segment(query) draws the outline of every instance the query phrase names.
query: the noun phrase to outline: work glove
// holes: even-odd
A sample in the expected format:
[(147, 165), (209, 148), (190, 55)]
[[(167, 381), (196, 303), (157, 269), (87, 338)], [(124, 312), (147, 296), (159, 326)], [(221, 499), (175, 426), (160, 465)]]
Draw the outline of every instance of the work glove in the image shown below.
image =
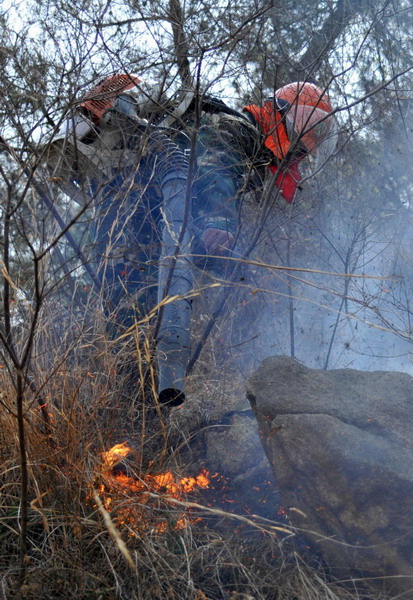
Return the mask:
[(218, 255), (219, 256), (227, 254), (228, 250), (232, 247), (234, 240), (234, 235), (227, 231), (221, 229), (213, 228), (209, 228), (204, 231), (201, 240), (205, 247), (206, 254)]

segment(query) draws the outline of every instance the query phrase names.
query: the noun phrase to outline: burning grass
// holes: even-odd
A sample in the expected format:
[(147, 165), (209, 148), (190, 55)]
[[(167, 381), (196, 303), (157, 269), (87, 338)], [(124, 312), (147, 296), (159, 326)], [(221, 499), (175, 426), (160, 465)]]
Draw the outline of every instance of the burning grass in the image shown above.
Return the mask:
[(113, 523), (117, 526), (128, 528), (128, 536), (142, 536), (149, 533), (162, 535), (169, 531), (176, 532), (181, 530), (200, 519), (189, 510), (177, 509), (176, 505), (170, 503), (174, 500), (184, 501), (188, 495), (209, 487), (210, 479), (208, 472), (204, 470), (194, 476), (187, 476), (179, 477), (171, 471), (165, 471), (158, 473), (147, 472), (139, 474), (126, 466), (125, 460), (133, 456), (137, 453), (126, 441), (115, 445), (107, 451), (103, 452), (101, 469), (92, 485), (94, 491), (91, 495), (106, 512), (111, 514)]
[[(62, 360), (60, 355), (46, 368), (41, 363), (36, 372), (35, 383), (49, 409), (51, 429), (45, 430), (44, 415), (33, 392), (26, 390), (25, 419), (29, 481), (28, 494), (28, 544), (24, 562), (26, 573), (19, 597), (31, 599), (120, 600), (248, 600), (337, 600), (354, 598), (348, 589), (329, 583), (319, 568), (315, 570), (296, 557), (285, 539), (290, 535), (288, 528), (249, 516), (233, 515), (216, 507), (210, 494), (213, 477), (182, 458), (179, 453), (167, 451), (171, 438), (170, 426), (160, 411), (151, 411), (149, 404), (151, 389), (147, 382), (131, 381), (129, 368), (119, 368), (126, 355), (130, 360), (131, 348), (126, 346), (113, 355), (99, 340), (79, 362), (81, 369)], [(15, 391), (5, 371), (0, 371), (2, 409), (0, 413), (0, 570), (2, 574), (2, 599), (11, 600), (18, 597), (21, 508), (21, 476), (14, 409)]]

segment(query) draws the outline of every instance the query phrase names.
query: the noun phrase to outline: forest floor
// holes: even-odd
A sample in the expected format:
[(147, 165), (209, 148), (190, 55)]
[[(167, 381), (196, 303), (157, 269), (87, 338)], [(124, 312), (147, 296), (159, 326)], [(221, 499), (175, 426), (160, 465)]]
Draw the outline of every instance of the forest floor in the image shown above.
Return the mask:
[[(379, 600), (377, 593), (359, 592), (351, 584), (334, 581), (317, 557), (297, 551), (294, 532), (286, 522), (256, 516), (222, 501), (224, 486), (219, 474), (202, 469), (187, 436), (179, 435), (165, 412), (153, 405), (153, 374), (150, 367), (146, 378), (130, 378), (130, 371), (120, 352), (110, 352), (96, 343), (94, 356), (90, 350), (76, 362), (65, 362), (57, 355), (54, 364), (38, 364), (24, 395), (24, 434), (27, 462), (27, 491), (22, 483), (21, 446), (16, 415), (16, 393), (9, 373), (1, 369), (0, 450), (0, 564), (2, 600), (21, 598), (43, 600), (158, 600)], [(141, 355), (139, 364), (150, 362)]]

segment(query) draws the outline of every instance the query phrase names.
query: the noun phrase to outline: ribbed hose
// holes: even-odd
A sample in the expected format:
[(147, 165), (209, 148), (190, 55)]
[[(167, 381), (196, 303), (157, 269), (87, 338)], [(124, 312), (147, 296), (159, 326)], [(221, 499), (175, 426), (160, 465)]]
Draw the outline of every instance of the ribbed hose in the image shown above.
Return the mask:
[(189, 166), (187, 157), (182, 149), (162, 131), (152, 130), (149, 143), (151, 155), (156, 156), (156, 177), (162, 187), (162, 182), (170, 173), (177, 174), (178, 178), (183, 178), (187, 180)]
[[(158, 400), (171, 406), (178, 406), (185, 401), (185, 376), (190, 353), (191, 302), (186, 297), (193, 287), (190, 248), (191, 238), (187, 224), (191, 214), (191, 207), (187, 205), (187, 192), (188, 162), (182, 150), (162, 133), (157, 132), (152, 142), (156, 148), (156, 175), (163, 194), (162, 213), (163, 217), (162, 234), (162, 250), (159, 264), (158, 287), (158, 302), (161, 303), (160, 318), (156, 334), (157, 359), (159, 372), (158, 391)], [(167, 298), (175, 297), (173, 301), (164, 303)]]

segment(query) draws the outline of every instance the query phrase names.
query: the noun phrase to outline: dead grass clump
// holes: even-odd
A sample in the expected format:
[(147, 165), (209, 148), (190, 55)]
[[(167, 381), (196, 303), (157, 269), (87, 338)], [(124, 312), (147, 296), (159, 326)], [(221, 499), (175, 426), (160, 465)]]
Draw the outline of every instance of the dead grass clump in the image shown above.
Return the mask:
[[(35, 387), (26, 386), (24, 402), (28, 468), (27, 554), (23, 557), (25, 576), (20, 587), (21, 477), (15, 406), (15, 390), (5, 369), (0, 372), (1, 399), (0, 424), (0, 546), (1, 596), (6, 600), (17, 598), (91, 600), (236, 600), (345, 600), (358, 598), (351, 590), (328, 582), (322, 571), (310, 568), (288, 551), (282, 539), (290, 533), (280, 531), (275, 524), (254, 524), (254, 520), (204, 506), (202, 484), (190, 492), (187, 479), (198, 475), (191, 464), (182, 464), (178, 453), (169, 451), (170, 431), (167, 419), (155, 405), (149, 346), (144, 336), (125, 338), (117, 347), (101, 333), (94, 339), (88, 334), (87, 343), (79, 336), (71, 351), (48, 357), (48, 363), (34, 360), (32, 370)], [(108, 464), (105, 455), (112, 446), (127, 441), (132, 450), (125, 457)], [(48, 407), (49, 427), (45, 427), (44, 414), (39, 405), (39, 394)]]

